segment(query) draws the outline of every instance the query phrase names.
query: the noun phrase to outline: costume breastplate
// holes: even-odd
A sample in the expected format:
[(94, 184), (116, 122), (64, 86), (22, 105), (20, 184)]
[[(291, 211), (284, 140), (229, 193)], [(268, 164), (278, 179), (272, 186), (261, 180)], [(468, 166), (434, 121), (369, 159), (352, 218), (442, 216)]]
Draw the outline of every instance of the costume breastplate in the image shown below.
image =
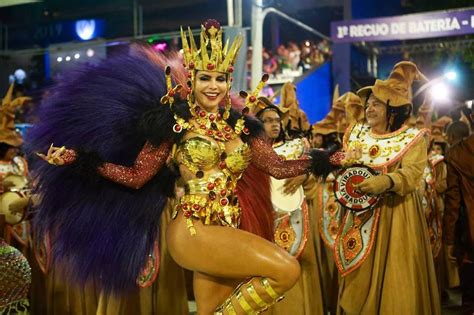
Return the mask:
[(183, 153), (183, 157), (185, 161), (202, 170), (208, 170), (216, 166), (219, 161), (220, 157), (220, 150), (218, 145), (213, 141), (200, 137), (194, 137), (186, 140), (182, 142), (179, 146), (178, 151), (181, 151)]
[(178, 152), (182, 152), (185, 165), (193, 172), (197, 170), (208, 171), (214, 168), (223, 168), (224, 164), (219, 162), (223, 161), (227, 169), (234, 174), (238, 174), (243, 172), (249, 163), (251, 158), (250, 150), (246, 142), (228, 154), (225, 153), (225, 147), (223, 143), (218, 143), (212, 140), (201, 137), (193, 137), (183, 141), (178, 148)]
[(302, 138), (299, 138), (287, 141), (286, 141), (282, 143), (278, 143), (273, 146), (273, 148), (277, 154), (287, 160), (299, 159), (304, 154), (305, 150), (305, 143), (303, 139)]
[(21, 176), (26, 175), (27, 169), (26, 161), (22, 158), (17, 156), (10, 162), (0, 162), (0, 176), (3, 177), (8, 174), (20, 175)]
[(375, 169), (386, 171), (387, 168), (401, 159), (406, 152), (416, 143), (419, 138), (425, 135), (429, 131), (426, 129), (419, 130), (405, 126), (394, 132), (388, 134), (380, 135), (373, 134), (370, 127), (366, 124), (356, 124), (349, 128), (344, 138), (344, 148), (347, 152), (348, 148), (362, 147), (362, 158), (357, 162), (371, 167)]
[[(303, 187), (300, 185), (296, 191), (292, 194), (288, 195), (282, 193), (286, 179), (278, 179), (271, 177), (271, 198), (274, 211), (274, 237), (275, 243), (292, 255), (296, 257), (300, 256), (304, 249), (307, 241), (309, 215)], [(286, 160), (299, 159), (305, 154), (305, 142), (301, 138), (274, 144), (273, 149), (277, 154)]]
[[(413, 145), (417, 143), (418, 139), (426, 134), (427, 129), (418, 130), (405, 126), (394, 132), (388, 134), (380, 135), (373, 134), (370, 127), (365, 124), (356, 124), (349, 127), (347, 132), (344, 137), (344, 149), (346, 152), (350, 149), (358, 147), (362, 149), (362, 158), (355, 163), (363, 164), (378, 170), (384, 173), (388, 173), (388, 167), (398, 162)], [(343, 277), (358, 269), (370, 254), (377, 234), (379, 217), (381, 212), (380, 207), (375, 207), (374, 209), (356, 213), (352, 211), (347, 211), (338, 230), (337, 236), (334, 243), (334, 256), (337, 268)]]
[(240, 209), (235, 191), (238, 181), (251, 159), (251, 152), (249, 146), (244, 143), (229, 153), (225, 153), (225, 143), (198, 136), (194, 136), (185, 140), (178, 145), (175, 157), (181, 155), (180, 162), (197, 176), (187, 181), (185, 185), (185, 194), (180, 200), (176, 207), (176, 211), (182, 210), (187, 220), (187, 225), (192, 235), (195, 232), (191, 218), (199, 219), (205, 224), (214, 224), (235, 227), (240, 227)]

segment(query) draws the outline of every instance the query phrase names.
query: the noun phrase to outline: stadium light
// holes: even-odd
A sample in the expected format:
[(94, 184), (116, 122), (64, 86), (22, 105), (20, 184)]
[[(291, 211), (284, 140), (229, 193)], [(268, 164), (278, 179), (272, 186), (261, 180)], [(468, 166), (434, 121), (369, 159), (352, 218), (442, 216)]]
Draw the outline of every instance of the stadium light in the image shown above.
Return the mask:
[(432, 96), (434, 101), (441, 101), (441, 102), (450, 100), (449, 99), (450, 93), (449, 89), (445, 83), (441, 82), (440, 82), (433, 85), (430, 90), (431, 96)]
[(450, 81), (455, 81), (457, 77), (457, 72), (452, 70), (449, 71), (444, 74), (444, 76)]

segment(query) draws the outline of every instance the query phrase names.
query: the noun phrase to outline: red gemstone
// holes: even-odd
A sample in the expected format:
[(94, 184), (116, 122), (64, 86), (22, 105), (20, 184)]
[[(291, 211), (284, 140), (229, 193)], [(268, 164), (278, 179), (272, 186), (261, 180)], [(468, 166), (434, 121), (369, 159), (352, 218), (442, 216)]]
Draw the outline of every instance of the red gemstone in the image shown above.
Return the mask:
[(215, 184), (213, 183), (208, 183), (207, 186), (208, 191), (209, 190), (213, 190), (215, 188)]
[(200, 125), (200, 128), (204, 130), (206, 129), (206, 126), (204, 125)]
[(187, 76), (189, 77), (187, 78), (192, 78), (192, 74), (190, 71)]
[(222, 196), (225, 196), (227, 194), (227, 190), (226, 189), (222, 189), (220, 192), (221, 197)]
[(216, 193), (214, 191), (210, 191), (209, 193), (209, 197), (211, 200), (215, 200), (216, 198)]
[(208, 130), (207, 133), (208, 136), (212, 136), (213, 135), (213, 131), (212, 130)]
[(226, 198), (222, 198), (221, 200), (220, 198), (220, 203), (222, 206), (226, 206), (228, 203), (228, 199)]
[(183, 210), (187, 210), (188, 209), (188, 205), (189, 204), (186, 203), (182, 204), (182, 208)]
[(249, 134), (249, 129), (246, 127), (243, 128), (243, 133), (247, 135)]
[(219, 131), (215, 134), (219, 137), (222, 137), (223, 135), (221, 131)]
[(256, 97), (253, 95), (252, 94), (249, 98), (249, 101), (253, 103), (254, 102), (256, 101)]
[(348, 241), (347, 246), (348, 244), (348, 248), (352, 250), (353, 249), (354, 249), (357, 243), (357, 242), (354, 238), (350, 238)]
[(206, 115), (205, 111), (200, 111), (199, 114), (200, 117), (204, 118)]
[(182, 126), (178, 124), (175, 124), (173, 127), (173, 131), (176, 133), (180, 133), (182, 130)]
[(229, 66), (228, 68), (228, 72), (232, 73), (234, 71), (234, 67), (233, 66)]
[(231, 135), (227, 133), (226, 135), (225, 133), (225, 138), (226, 140), (230, 140), (231, 139)]
[(215, 65), (210, 63), (208, 64), (207, 65), (207, 69), (209, 70), (213, 70), (215, 67)]
[(195, 66), (193, 62), (190, 62), (188, 66), (190, 70), (191, 69), (194, 69), (194, 65)]
[(226, 164), (225, 161), (221, 161), (219, 164), (219, 167), (222, 169), (226, 168)]
[(190, 218), (192, 215), (192, 211), (184, 211), (184, 215), (186, 218)]
[(207, 19), (203, 24), (203, 25), (206, 30), (206, 31), (213, 27), (217, 29), (218, 30), (220, 30), (220, 24), (217, 20), (213, 19)]
[(197, 204), (193, 204), (193, 209), (196, 211), (198, 211), (200, 208), (201, 207)]
[(229, 132), (231, 131), (231, 127), (227, 125), (224, 127), (224, 131)]
[(172, 97), (175, 95), (175, 92), (172, 88), (171, 90), (169, 90), (168, 94), (171, 98)]
[(210, 114), (209, 119), (212, 121), (214, 121), (216, 117), (214, 114)]

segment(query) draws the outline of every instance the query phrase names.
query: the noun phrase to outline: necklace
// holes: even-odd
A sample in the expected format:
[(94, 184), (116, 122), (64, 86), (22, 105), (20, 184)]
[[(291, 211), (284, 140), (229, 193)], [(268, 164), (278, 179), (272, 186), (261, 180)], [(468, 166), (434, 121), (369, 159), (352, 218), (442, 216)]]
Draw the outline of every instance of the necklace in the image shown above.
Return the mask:
[(228, 141), (236, 138), (237, 135), (230, 125), (229, 126), (220, 113), (209, 113), (197, 107), (196, 110), (196, 115), (193, 117), (198, 127), (192, 130), (196, 133), (210, 137), (218, 141)]

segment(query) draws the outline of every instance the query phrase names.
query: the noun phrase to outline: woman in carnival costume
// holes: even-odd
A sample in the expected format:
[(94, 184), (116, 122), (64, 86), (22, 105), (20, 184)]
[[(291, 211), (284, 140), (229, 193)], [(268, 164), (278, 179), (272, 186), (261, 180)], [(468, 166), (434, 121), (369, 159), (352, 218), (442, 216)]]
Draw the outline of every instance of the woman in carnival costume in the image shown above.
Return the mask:
[(426, 130), (413, 129), (403, 125), (410, 115), (412, 109), (411, 90), (412, 81), (424, 78), (414, 63), (408, 62), (397, 63), (386, 81), (377, 80), (373, 86), (366, 87), (358, 91), (363, 104), (366, 104), (366, 123), (350, 126), (345, 136), (344, 147), (347, 153), (346, 162), (366, 165), (381, 172), (353, 186), (359, 194), (380, 195), (381, 199), (372, 210), (360, 212), (348, 211), (344, 218), (336, 240), (334, 252), (336, 263), (342, 277), (339, 286), (339, 313), (350, 314), (440, 314), (440, 307), (433, 261), (425, 217), (421, 204), (421, 196), (417, 189), (422, 179), (423, 171), (427, 161), (427, 143)]
[[(270, 241), (272, 237), (272, 218), (260, 196), (268, 186), (259, 184), (258, 172), (264, 172), (278, 178), (292, 177), (310, 172), (324, 176), (331, 167), (327, 152), (311, 151), (311, 158), (287, 161), (279, 157), (263, 138), (261, 124), (246, 114), (255, 101), (262, 82), (254, 93), (245, 95), (246, 103), (242, 112), (233, 110), (230, 97), (231, 73), (242, 40), (239, 36), (230, 47), (222, 44), (222, 30), (216, 20), (207, 20), (202, 27), (199, 50), (190, 31), (189, 38), (182, 32), (186, 83), (179, 79), (177, 71), (175, 81), (184, 83), (173, 87), (170, 70), (144, 50), (136, 49), (129, 55), (108, 60), (99, 65), (84, 68), (56, 88), (43, 107), (40, 122), (30, 134), (30, 150), (41, 151), (51, 143), (60, 143), (66, 147), (51, 147), (44, 159), (58, 166), (39, 165), (36, 171), (40, 178), (38, 190), (42, 197), (35, 227), (40, 239), (46, 235), (51, 239), (53, 260), (64, 265), (71, 278), (83, 281), (92, 280), (105, 291), (121, 293), (139, 286), (149, 286), (158, 272), (156, 239), (160, 215), (168, 195), (172, 194), (176, 175), (185, 181), (185, 195), (181, 197), (175, 209), (174, 219), (168, 226), (166, 240), (171, 255), (179, 265), (194, 272), (194, 291), (199, 314), (246, 314), (260, 312), (279, 300), (283, 293), (291, 288), (299, 277), (300, 268), (296, 259)], [(178, 92), (187, 92), (187, 101), (181, 101)]]

